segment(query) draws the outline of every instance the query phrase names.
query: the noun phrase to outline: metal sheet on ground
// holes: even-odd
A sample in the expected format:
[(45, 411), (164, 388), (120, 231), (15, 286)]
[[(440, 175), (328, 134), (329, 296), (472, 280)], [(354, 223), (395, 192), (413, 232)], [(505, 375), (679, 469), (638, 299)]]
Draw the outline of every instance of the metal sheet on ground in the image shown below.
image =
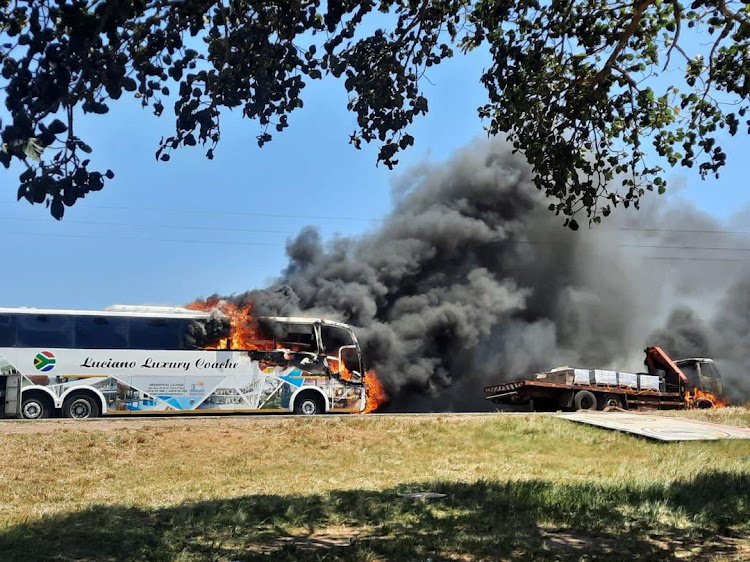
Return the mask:
[(615, 412), (578, 412), (574, 413), (560, 413), (557, 417), (573, 421), (644, 436), (648, 438), (666, 441), (712, 440), (727, 439), (750, 439), (750, 428), (738, 427), (679, 417), (672, 417), (648, 414)]

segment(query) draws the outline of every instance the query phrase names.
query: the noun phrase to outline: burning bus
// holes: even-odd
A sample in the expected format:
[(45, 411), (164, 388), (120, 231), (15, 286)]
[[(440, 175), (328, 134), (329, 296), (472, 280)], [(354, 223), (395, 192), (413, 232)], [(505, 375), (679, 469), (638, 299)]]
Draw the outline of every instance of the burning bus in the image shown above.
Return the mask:
[(351, 326), (319, 318), (267, 317), (258, 318), (225, 303), (198, 303), (189, 307), (113, 306), (103, 310), (66, 310), (23, 308), (0, 308), (0, 415), (38, 419), (58, 415), (79, 420), (105, 414), (157, 414), (228, 412), (291, 412), (308, 415), (330, 412), (362, 412), (368, 409), (367, 390), (380, 388), (373, 373), (365, 373), (359, 344)]

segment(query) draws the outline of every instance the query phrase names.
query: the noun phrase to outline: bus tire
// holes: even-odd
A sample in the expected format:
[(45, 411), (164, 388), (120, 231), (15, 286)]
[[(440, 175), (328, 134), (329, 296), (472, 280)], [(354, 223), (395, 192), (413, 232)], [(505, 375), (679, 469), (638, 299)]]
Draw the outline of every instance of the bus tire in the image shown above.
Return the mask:
[(595, 394), (587, 390), (582, 390), (577, 392), (574, 398), (574, 405), (576, 410), (596, 410), (598, 405), (597, 399)]
[(42, 392), (28, 392), (23, 394), (22, 399), (21, 414), (24, 419), (42, 419), (50, 417), (53, 409), (53, 404), (51, 398)]
[(67, 398), (63, 404), (62, 413), (64, 418), (79, 419), (97, 418), (100, 414), (100, 408), (95, 398), (87, 394), (75, 394)]
[(295, 399), (294, 406), (294, 414), (309, 416), (319, 414), (325, 412), (325, 404), (322, 397), (319, 393), (312, 391), (300, 393)]

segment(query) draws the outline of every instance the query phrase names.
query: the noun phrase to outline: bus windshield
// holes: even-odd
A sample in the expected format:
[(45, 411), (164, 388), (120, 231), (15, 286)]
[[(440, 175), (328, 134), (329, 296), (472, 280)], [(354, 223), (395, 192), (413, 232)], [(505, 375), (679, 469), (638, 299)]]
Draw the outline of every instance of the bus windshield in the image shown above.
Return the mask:
[(352, 332), (341, 327), (323, 324), (321, 327), (321, 336), (326, 356), (330, 357), (341, 363), (348, 373), (357, 377), (361, 376), (362, 372), (362, 368), (359, 348)]

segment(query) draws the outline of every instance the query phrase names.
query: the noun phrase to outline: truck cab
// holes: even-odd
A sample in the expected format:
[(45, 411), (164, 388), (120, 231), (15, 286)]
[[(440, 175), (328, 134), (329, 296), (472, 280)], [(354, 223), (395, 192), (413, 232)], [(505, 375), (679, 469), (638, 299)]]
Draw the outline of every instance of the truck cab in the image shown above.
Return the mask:
[(688, 380), (688, 390), (695, 394), (696, 390), (704, 393), (708, 393), (720, 399), (725, 397), (725, 393), (721, 376), (713, 360), (708, 358), (689, 358), (675, 361), (675, 363), (686, 376)]

